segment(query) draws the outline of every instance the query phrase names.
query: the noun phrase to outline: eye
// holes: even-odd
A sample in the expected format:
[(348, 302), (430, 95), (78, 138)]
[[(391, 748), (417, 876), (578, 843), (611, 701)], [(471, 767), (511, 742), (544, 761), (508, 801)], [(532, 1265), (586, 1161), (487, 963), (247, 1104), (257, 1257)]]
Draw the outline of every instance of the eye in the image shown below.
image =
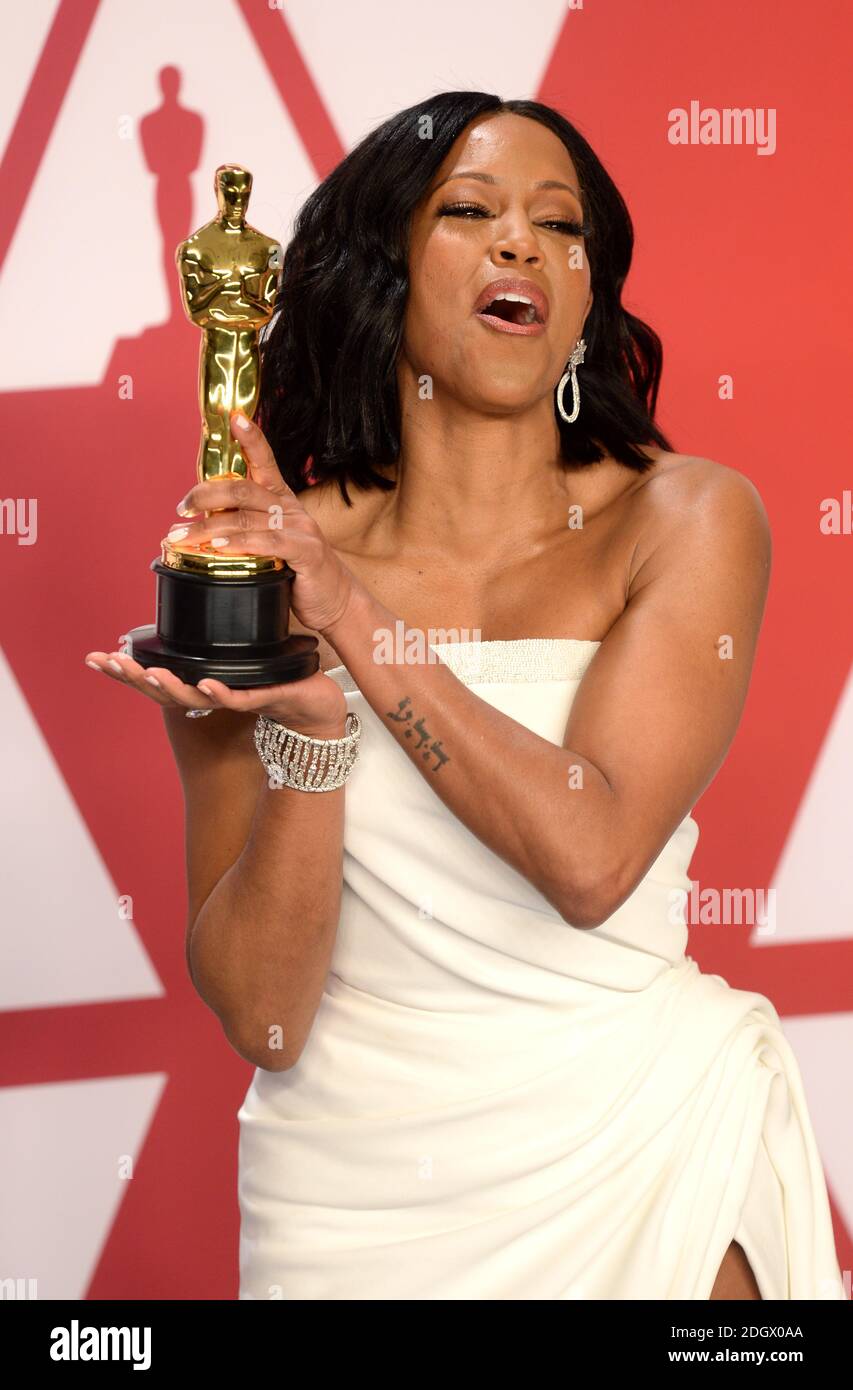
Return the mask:
[[(591, 230), (590, 223), (581, 223), (575, 220), (555, 219), (547, 219), (538, 225), (549, 227), (555, 227), (564, 234), (576, 236), (587, 236)], [(475, 203), (442, 204), (437, 211), (438, 216), (464, 216), (468, 214), (476, 214), (483, 217), (491, 216), (487, 209)]]
[(574, 220), (548, 219), (540, 225), (553, 226), (568, 234), (578, 236), (587, 236), (591, 227), (586, 223), (580, 223)]

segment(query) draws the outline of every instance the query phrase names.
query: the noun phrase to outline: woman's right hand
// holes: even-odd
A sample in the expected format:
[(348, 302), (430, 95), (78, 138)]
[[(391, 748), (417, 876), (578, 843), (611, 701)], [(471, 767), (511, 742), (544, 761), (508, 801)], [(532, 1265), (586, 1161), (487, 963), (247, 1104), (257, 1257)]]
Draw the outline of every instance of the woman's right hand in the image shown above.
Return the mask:
[(184, 683), (171, 671), (160, 667), (144, 668), (124, 652), (91, 651), (86, 656), (87, 665), (136, 690), (161, 705), (185, 711), (227, 709), (248, 714), (264, 713), (297, 731), (319, 737), (337, 737), (342, 733), (347, 711), (347, 704), (341, 687), (329, 676), (319, 671), (298, 681), (276, 686), (231, 689), (222, 682), (207, 678), (198, 686)]

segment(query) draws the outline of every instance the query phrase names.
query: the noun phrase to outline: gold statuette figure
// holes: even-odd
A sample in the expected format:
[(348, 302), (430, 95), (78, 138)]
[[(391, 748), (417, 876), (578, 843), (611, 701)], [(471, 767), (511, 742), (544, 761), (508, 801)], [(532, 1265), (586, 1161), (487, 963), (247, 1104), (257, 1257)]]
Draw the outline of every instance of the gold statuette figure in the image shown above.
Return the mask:
[[(252, 184), (252, 173), (237, 164), (219, 165), (213, 180), (220, 214), (178, 246), (175, 257), (181, 279), (181, 298), (189, 320), (202, 330), (198, 388), (203, 427), (197, 463), (197, 481), (249, 476), (248, 465), (230, 428), (230, 411), (239, 410), (251, 420), (258, 405), (260, 382), (259, 330), (272, 318), (283, 261), (282, 244), (251, 227), (245, 220)], [(172, 568), (231, 579), (283, 567), (281, 559), (230, 554), (225, 558), (208, 545), (178, 544), (163, 540), (161, 547), (162, 562)]]
[[(157, 582), (156, 623), (135, 627), (127, 635), (127, 653), (144, 667), (164, 667), (187, 683), (211, 676), (234, 688), (264, 687), (304, 679), (319, 670), (318, 638), (306, 633), (289, 634), (290, 600), (295, 573), (281, 557), (222, 554), (207, 543), (164, 541), (158, 558), (151, 563)], [(202, 331), (199, 371), (199, 403), (203, 427), (196, 467), (198, 482), (250, 477), (249, 465), (231, 431), (231, 412), (238, 410), (251, 420), (258, 405), (261, 370), (259, 332), (273, 317), (283, 262), (282, 245), (248, 225), (245, 216), (252, 184), (252, 174), (237, 164), (219, 165), (214, 180), (220, 215), (181, 244), (176, 252), (186, 316)]]

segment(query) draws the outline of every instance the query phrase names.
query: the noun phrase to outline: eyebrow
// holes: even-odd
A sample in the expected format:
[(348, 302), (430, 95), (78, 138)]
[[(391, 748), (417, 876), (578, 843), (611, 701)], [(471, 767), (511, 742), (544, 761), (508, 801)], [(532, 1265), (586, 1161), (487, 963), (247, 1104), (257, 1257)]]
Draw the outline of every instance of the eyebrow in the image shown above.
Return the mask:
[[(449, 181), (453, 179), (466, 178), (476, 179), (488, 184), (494, 185), (502, 182), (496, 176), (481, 171), (470, 170), (456, 172), (449, 175), (437, 185), (433, 191), (435, 191)], [(539, 181), (533, 185), (535, 189), (558, 189), (565, 190), (573, 194), (583, 206), (581, 198), (577, 190), (565, 183), (557, 180), (548, 179)]]

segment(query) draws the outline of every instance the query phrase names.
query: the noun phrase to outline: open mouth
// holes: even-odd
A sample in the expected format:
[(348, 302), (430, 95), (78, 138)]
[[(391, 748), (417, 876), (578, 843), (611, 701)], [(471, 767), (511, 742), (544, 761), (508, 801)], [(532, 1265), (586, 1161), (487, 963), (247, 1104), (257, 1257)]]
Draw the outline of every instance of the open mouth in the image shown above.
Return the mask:
[(524, 326), (541, 322), (534, 305), (523, 297), (514, 297), (498, 296), (478, 312), (481, 315), (498, 318), (506, 322)]

